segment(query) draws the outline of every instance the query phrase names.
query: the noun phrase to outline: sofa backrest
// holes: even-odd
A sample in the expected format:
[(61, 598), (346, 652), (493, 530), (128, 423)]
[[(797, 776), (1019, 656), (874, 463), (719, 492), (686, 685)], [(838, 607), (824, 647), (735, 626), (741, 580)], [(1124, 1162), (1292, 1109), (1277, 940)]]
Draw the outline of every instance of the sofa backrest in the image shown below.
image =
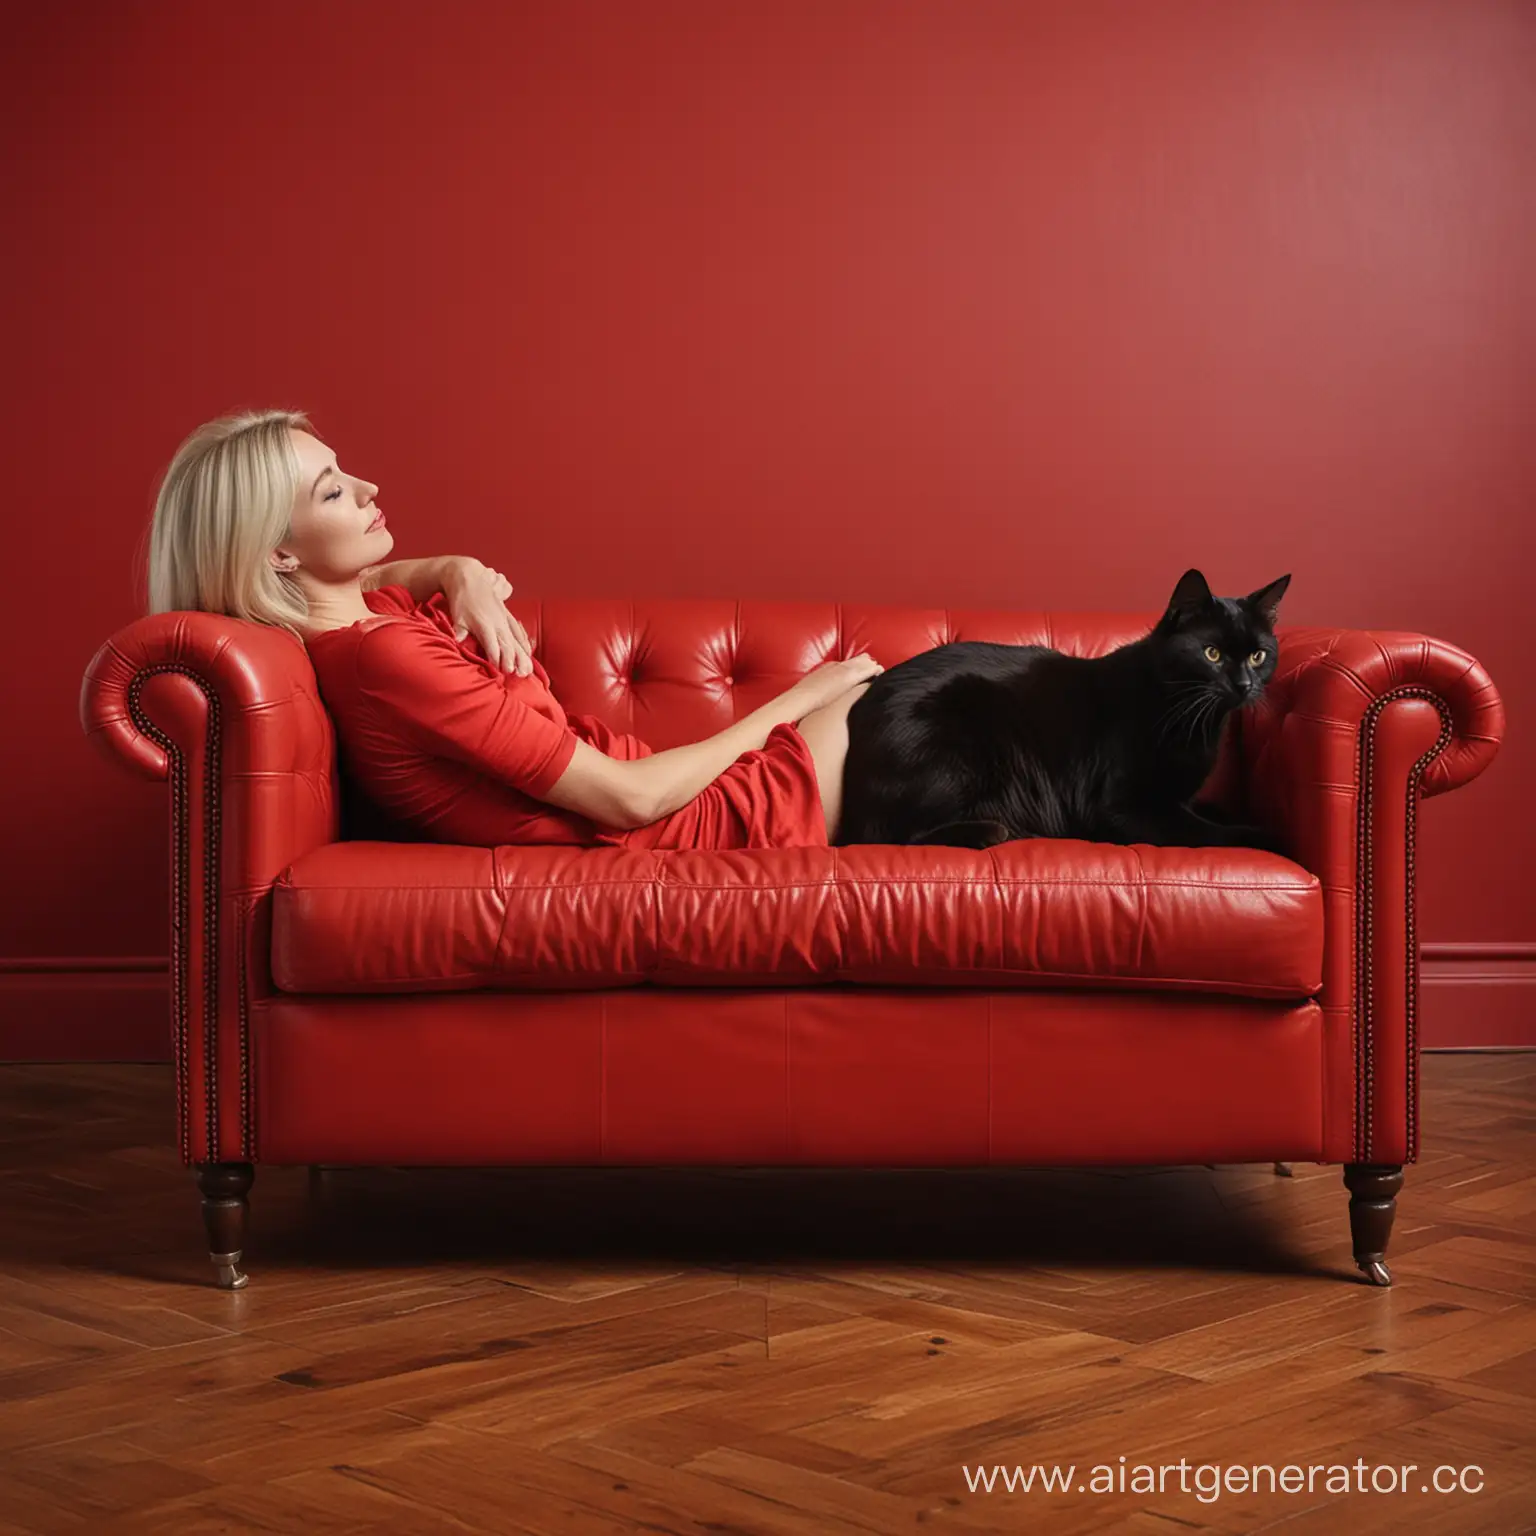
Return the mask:
[[(1158, 614), (1058, 613), (756, 600), (690, 599), (517, 598), (509, 606), (523, 624), (568, 714), (593, 714), (617, 731), (635, 734), (658, 750), (708, 737), (772, 698), (820, 663), (866, 650), (888, 668), (926, 649), (958, 640), (1048, 645), (1077, 656), (1098, 656), (1145, 633)], [(166, 732), (178, 742), (189, 765), (206, 749), (216, 758), (227, 824), (249, 842), (238, 861), (246, 889), (259, 889), (310, 847), (341, 835), (380, 835), (373, 823), (348, 833), (341, 811), (335, 737), (303, 649), (283, 631), (206, 613), (167, 613), (136, 619), (107, 641), (87, 671), (80, 701), (82, 724), (95, 739), (150, 777), (167, 776)], [(1229, 752), (1225, 751), (1211, 793), (1226, 801)]]
[(783, 601), (562, 599), (510, 603), (525, 627), (567, 713), (594, 714), (615, 730), (636, 734), (659, 750), (714, 734), (784, 690), (818, 664), (866, 650), (887, 668), (924, 650), (956, 640), (1049, 645), (1075, 655), (1097, 656), (1145, 633), (1158, 615), (1054, 614)]
[[(593, 714), (615, 730), (636, 735), (658, 750), (706, 738), (766, 702), (820, 663), (866, 650), (887, 668), (926, 649), (961, 640), (1047, 645), (1076, 656), (1099, 656), (1145, 634), (1160, 614), (1064, 613), (779, 601), (690, 599), (548, 599), (541, 602), (514, 600), (509, 606), (523, 624), (567, 714)], [(1234, 739), (1230, 732), (1208, 791), (1213, 799), (1238, 810)]]

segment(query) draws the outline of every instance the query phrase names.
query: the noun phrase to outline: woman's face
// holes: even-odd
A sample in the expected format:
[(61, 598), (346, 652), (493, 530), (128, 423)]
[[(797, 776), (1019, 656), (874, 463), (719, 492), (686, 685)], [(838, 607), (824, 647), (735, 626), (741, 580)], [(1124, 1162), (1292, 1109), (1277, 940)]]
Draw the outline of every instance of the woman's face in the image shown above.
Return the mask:
[(278, 570), (306, 572), (321, 582), (349, 581), (368, 567), (381, 563), (392, 549), (393, 539), (373, 498), (379, 487), (342, 471), (330, 449), (307, 431), (290, 427), (290, 435), (300, 463), (300, 481), (293, 509), (289, 536), (272, 551), (271, 562)]

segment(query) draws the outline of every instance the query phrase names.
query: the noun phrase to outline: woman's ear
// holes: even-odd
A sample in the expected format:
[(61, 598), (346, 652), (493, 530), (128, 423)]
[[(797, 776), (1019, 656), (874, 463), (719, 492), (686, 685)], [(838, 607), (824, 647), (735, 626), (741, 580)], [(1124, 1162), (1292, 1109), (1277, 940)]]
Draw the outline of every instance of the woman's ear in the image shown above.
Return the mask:
[(287, 573), (296, 570), (298, 566), (297, 557), (275, 548), (269, 555), (269, 562), (276, 571)]

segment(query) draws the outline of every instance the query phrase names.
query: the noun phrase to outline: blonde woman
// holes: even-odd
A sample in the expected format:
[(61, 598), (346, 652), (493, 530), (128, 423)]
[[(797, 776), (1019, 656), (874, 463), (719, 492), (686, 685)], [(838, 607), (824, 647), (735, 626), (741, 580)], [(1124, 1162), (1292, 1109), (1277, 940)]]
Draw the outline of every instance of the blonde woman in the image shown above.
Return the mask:
[(179, 448), (158, 491), (149, 543), (149, 612), (203, 610), (286, 628), (306, 647), (354, 786), (398, 821), (429, 840), (487, 846), (522, 843), (615, 844), (656, 848), (725, 848), (826, 845), (837, 839), (849, 708), (882, 669), (867, 653), (821, 665), (782, 694), (705, 741), (662, 751), (610, 730), (593, 715), (567, 716), (521, 626), (503, 605), (512, 585), (471, 556), (385, 562), (395, 543), (371, 482), (349, 472), (298, 411), (272, 410), (223, 417), (198, 428)]

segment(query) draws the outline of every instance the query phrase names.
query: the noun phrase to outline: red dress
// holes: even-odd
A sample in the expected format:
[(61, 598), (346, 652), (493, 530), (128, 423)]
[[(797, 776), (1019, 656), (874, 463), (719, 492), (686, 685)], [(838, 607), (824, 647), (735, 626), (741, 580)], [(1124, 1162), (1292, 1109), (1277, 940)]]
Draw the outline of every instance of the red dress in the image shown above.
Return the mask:
[(395, 585), (364, 592), (364, 601), (377, 615), (399, 615), (318, 633), (305, 643), (324, 701), (331, 714), (351, 781), (382, 809), (434, 841), (473, 845), (560, 844), (712, 849), (827, 845), (827, 831), (811, 750), (793, 722), (775, 725), (762, 748), (746, 751), (689, 803), (637, 830), (612, 829), (539, 799), (568, 767), (578, 739), (618, 760), (651, 756), (652, 749), (638, 738), (613, 732), (594, 715), (568, 716), (550, 690), (548, 675), (536, 658), (528, 678), (508, 673), (487, 660), (473, 636), (458, 641), (441, 592), (418, 605), (405, 588)]

